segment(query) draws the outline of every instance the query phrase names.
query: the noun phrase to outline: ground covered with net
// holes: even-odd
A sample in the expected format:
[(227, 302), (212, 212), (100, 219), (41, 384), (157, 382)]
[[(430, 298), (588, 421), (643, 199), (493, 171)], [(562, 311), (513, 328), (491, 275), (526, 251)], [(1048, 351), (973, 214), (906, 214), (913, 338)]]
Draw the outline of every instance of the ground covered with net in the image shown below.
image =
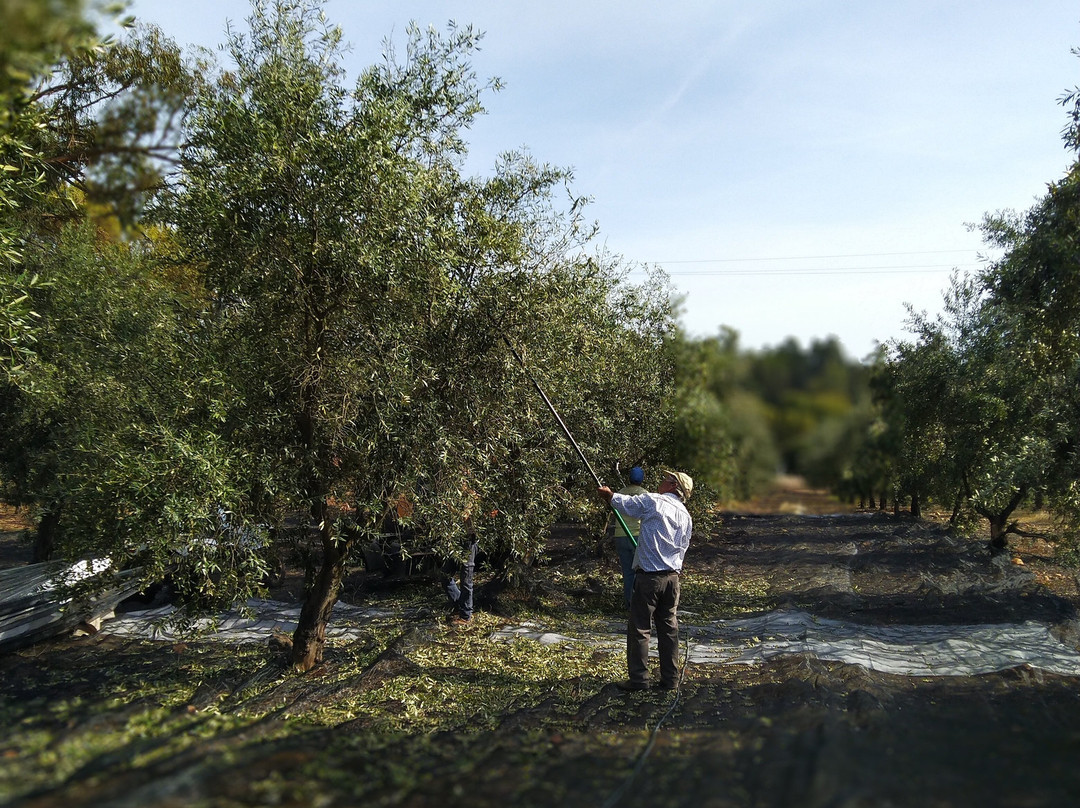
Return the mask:
[[(596, 555), (597, 539), (569, 526), (554, 531), (546, 560), (517, 588), (485, 592), (473, 623), (461, 629), (445, 623), (435, 580), (354, 570), (344, 590), (339, 633), (321, 667), (306, 675), (291, 674), (277, 647), (297, 585), (287, 577), (267, 604), (194, 640), (152, 631), (154, 616), (123, 614), (92, 637), (54, 639), (0, 657), (0, 801), (22, 806), (156, 805), (577, 806), (1056, 806), (1073, 804), (1080, 791), (1080, 673), (1076, 577), (1042, 540), (1024, 539), (1005, 555), (992, 556), (984, 540), (956, 537), (938, 523), (878, 512), (819, 515), (785, 502), (769, 503), (772, 514), (728, 513), (713, 536), (696, 535), (686, 561), (681, 616), (686, 663), (679, 690), (623, 694), (612, 683), (625, 675), (620, 639), (621, 589), (614, 558)], [(260, 608), (278, 623), (260, 622)]]

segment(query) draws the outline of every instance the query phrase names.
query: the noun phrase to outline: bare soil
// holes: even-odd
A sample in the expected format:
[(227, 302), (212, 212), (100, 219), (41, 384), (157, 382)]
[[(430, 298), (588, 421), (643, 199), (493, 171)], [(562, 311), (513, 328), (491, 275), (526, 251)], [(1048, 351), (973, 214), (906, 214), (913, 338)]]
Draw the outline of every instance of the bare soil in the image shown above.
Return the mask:
[[(1080, 790), (1080, 678), (1053, 675), (1025, 666), (981, 676), (917, 677), (892, 675), (802, 655), (754, 666), (688, 665), (679, 691), (624, 694), (608, 682), (582, 678), (570, 697), (553, 695), (506, 711), (490, 727), (477, 716), (447, 730), (391, 731), (363, 714), (343, 724), (281, 731), (288, 719), (272, 712), (257, 721), (216, 731), (211, 713), (183, 731), (205, 733), (206, 741), (174, 756), (154, 755), (164, 741), (127, 740), (44, 787), (16, 791), (12, 804), (23, 806), (155, 805), (498, 806), (806, 806), (820, 807), (1073, 806)], [(696, 537), (687, 558), (685, 583), (723, 581), (723, 592), (765, 592), (742, 603), (742, 611), (793, 606), (817, 615), (873, 624), (1046, 623), (1067, 643), (1076, 646), (1080, 593), (1075, 572), (1056, 564), (1051, 543), (1031, 539), (1015, 542), (1005, 559), (992, 557), (985, 541), (954, 537), (938, 522), (882, 512), (860, 513), (790, 482), (767, 502), (727, 513), (717, 535)], [(46, 643), (0, 658), (0, 704), (9, 720), (33, 721), (61, 696), (83, 700), (52, 722), (71, 731), (122, 722), (126, 708), (108, 709), (97, 694), (185, 673), (180, 654), (221, 654), (221, 650), (123, 641), (100, 636)], [(434, 611), (379, 652), (360, 674), (343, 681), (332, 677), (340, 653), (309, 677), (293, 677), (263, 698), (315, 704), (416, 674), (412, 658), (427, 644), (448, 641)], [(606, 582), (597, 599), (616, 591), (617, 561), (594, 555), (595, 542), (572, 528), (553, 532), (548, 563), (537, 572), (550, 590), (558, 580)], [(240, 693), (259, 673), (259, 660), (238, 655), (192, 697), (189, 712)], [(357, 569), (346, 586), (346, 597), (369, 603), (417, 581), (392, 581)], [(513, 611), (508, 592), (486, 593), (487, 627)], [(474, 688), (506, 686), (500, 676), (471, 675)], [(0, 762), (21, 757), (0, 740)], [(436, 686), (456, 673), (427, 671)], [(585, 604), (590, 597), (588, 584), (572, 595)], [(279, 593), (286, 596), (296, 581), (287, 576)]]

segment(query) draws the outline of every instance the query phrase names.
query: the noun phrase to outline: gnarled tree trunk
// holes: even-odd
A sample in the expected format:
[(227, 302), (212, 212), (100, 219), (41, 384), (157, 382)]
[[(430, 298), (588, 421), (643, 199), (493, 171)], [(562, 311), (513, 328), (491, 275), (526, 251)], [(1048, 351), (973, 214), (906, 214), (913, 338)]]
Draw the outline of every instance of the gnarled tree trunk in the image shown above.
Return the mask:
[(1009, 524), (1009, 518), (1026, 496), (1026, 488), (1020, 488), (1000, 512), (994, 513), (983, 510), (977, 511), (988, 520), (990, 529), (990, 546), (993, 552), (999, 552), (1007, 548), (1007, 534), (1016, 528), (1016, 523)]
[(996, 514), (988, 517), (990, 532), (990, 545), (993, 550), (1003, 550), (1007, 548), (1007, 514)]
[(292, 656), (293, 666), (300, 672), (311, 670), (322, 661), (326, 635), (326, 628), (339, 593), (348, 556), (349, 541), (333, 535), (332, 525), (326, 504), (322, 503), (319, 524), (323, 552), (321, 566), (302, 608), (296, 629), (293, 635)]

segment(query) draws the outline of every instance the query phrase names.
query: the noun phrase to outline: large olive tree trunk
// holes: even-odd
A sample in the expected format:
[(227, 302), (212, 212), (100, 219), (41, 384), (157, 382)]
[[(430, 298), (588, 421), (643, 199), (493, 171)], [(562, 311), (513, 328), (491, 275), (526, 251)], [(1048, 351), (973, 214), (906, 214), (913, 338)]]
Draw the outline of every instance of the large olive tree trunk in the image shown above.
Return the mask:
[(1009, 518), (1026, 496), (1026, 488), (1020, 488), (1006, 505), (999, 512), (991, 512), (987, 510), (977, 509), (980, 514), (989, 521), (990, 533), (990, 547), (993, 552), (999, 552), (1007, 549), (1007, 534), (1016, 530), (1017, 522), (1009, 523)]
[(326, 635), (326, 629), (342, 583), (349, 550), (349, 541), (335, 536), (325, 501), (319, 509), (318, 519), (322, 549), (322, 559), (319, 571), (303, 605), (296, 629), (293, 635), (292, 664), (299, 671), (309, 671), (322, 661)]
[(990, 546), (992, 551), (999, 552), (1007, 549), (1007, 535), (1015, 524), (1015, 522), (1011, 527), (1008, 522), (1009, 513), (1001, 513), (987, 516), (990, 530)]
[[(322, 662), (327, 626), (340, 590), (349, 549), (347, 540), (336, 535), (330, 513), (324, 479), (314, 464), (313, 458), (317, 455), (316, 438), (316, 384), (302, 384), (300, 398), (303, 407), (296, 421), (307, 461), (305, 472), (306, 482), (304, 489), (305, 499), (311, 503), (309, 511), (313, 524), (318, 526), (319, 538), (322, 550), (320, 568), (306, 597), (293, 637), (292, 664), (298, 671), (308, 671)], [(310, 331), (321, 335), (323, 325), (321, 321)]]

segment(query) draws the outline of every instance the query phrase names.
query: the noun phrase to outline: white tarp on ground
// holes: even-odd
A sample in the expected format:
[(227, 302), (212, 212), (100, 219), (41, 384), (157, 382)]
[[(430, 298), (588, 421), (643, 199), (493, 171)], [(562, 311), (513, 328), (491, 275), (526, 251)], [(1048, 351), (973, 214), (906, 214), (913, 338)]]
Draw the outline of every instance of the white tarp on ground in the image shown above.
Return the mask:
[[(993, 672), (1025, 664), (1049, 672), (1080, 677), (1080, 652), (1055, 638), (1047, 625), (1039, 623), (972, 625), (870, 625), (827, 619), (794, 610), (771, 612), (760, 616), (694, 625), (682, 616), (683, 643), (688, 640), (689, 662), (719, 664), (755, 664), (783, 654), (809, 654), (819, 658), (859, 665), (874, 671), (914, 676), (969, 675)], [(274, 633), (293, 633), (301, 607), (272, 601), (255, 600), (248, 602), (249, 614), (230, 613), (200, 624), (204, 638), (237, 643), (266, 641)], [(505, 627), (492, 635), (497, 641), (525, 638), (545, 643), (584, 642), (618, 651), (625, 647), (624, 623), (610, 622), (594, 631), (571, 637), (547, 631), (541, 626), (529, 623)], [(173, 607), (121, 614), (102, 625), (102, 632), (116, 635), (175, 641), (184, 637), (166, 625)], [(328, 639), (342, 641), (357, 639), (364, 624), (393, 616), (391, 611), (356, 607), (337, 603), (327, 633)]]
[[(301, 609), (299, 605), (267, 600), (254, 599), (247, 602), (247, 614), (232, 611), (213, 618), (196, 621), (195, 628), (199, 638), (235, 643), (266, 642), (274, 633), (291, 635), (296, 628)], [(172, 641), (191, 638), (169, 623), (175, 615), (175, 606), (165, 606), (160, 608), (126, 612), (110, 619), (102, 625), (101, 632), (114, 635), (137, 638)], [(327, 627), (327, 638), (331, 640), (355, 640), (361, 636), (361, 628), (375, 620), (394, 616), (390, 610), (355, 607), (337, 602), (333, 608), (331, 621)]]
[(779, 611), (752, 618), (716, 622), (697, 630), (689, 629), (691, 661), (701, 662), (756, 663), (781, 654), (811, 654), (819, 658), (860, 665), (871, 670), (912, 676), (969, 675), (998, 671), (1025, 664), (1038, 669), (1066, 675), (1080, 675), (1080, 652), (1055, 638), (1047, 625), (1031, 621), (1018, 624), (944, 625), (870, 625), (820, 618), (801, 611)]
[[(682, 621), (683, 641), (689, 640), (689, 662), (719, 664), (756, 664), (784, 654), (809, 654), (821, 659), (857, 664), (874, 671), (914, 676), (959, 676), (995, 672), (1024, 664), (1050, 672), (1080, 677), (1080, 652), (1056, 639), (1046, 625), (1039, 623), (976, 625), (870, 625), (820, 618), (801, 611), (775, 611), (756, 617), (713, 622), (698, 626)], [(527, 624), (497, 631), (499, 638), (527, 637), (545, 643), (586, 640), (611, 645), (610, 634), (575, 639), (543, 631), (539, 626)], [(655, 656), (655, 638), (651, 650)]]

